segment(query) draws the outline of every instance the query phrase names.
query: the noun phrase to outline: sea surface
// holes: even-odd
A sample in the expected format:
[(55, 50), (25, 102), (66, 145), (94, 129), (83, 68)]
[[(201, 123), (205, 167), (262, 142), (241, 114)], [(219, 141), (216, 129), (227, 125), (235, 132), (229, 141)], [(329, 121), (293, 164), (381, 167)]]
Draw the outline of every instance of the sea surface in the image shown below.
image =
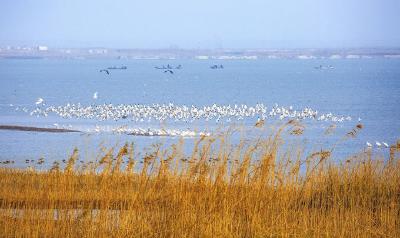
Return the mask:
[[(178, 140), (179, 136), (137, 136), (113, 132), (115, 128), (122, 127), (151, 129), (162, 128), (170, 130), (206, 131), (213, 132), (234, 124), (251, 130), (258, 118), (247, 118), (241, 121), (196, 120), (191, 122), (160, 122), (156, 120), (134, 121), (128, 119), (99, 121), (95, 119), (63, 118), (55, 114), (50, 114), (46, 117), (29, 114), (37, 107), (62, 106), (79, 103), (84, 106), (104, 104), (139, 104), (143, 105), (168, 104), (202, 107), (215, 105), (243, 105), (254, 106), (260, 102), (270, 109), (276, 104), (287, 108), (291, 106), (299, 111), (309, 106), (321, 114), (330, 112), (336, 115), (350, 116), (352, 120), (338, 123), (306, 119), (302, 122), (305, 126), (304, 135), (287, 139), (301, 141), (310, 151), (326, 148), (338, 141), (360, 122), (363, 126), (356, 137), (341, 143), (335, 151), (335, 156), (339, 159), (349, 156), (366, 148), (366, 142), (372, 143), (374, 152), (384, 154), (389, 150), (383, 146), (377, 147), (376, 142), (394, 144), (400, 137), (400, 59), (322, 59), (300, 60), (279, 59), (261, 60), (97, 60), (65, 59), (60, 60), (48, 59), (0, 59), (0, 125), (13, 125), (55, 128), (78, 129), (84, 133), (46, 133), (19, 131), (0, 130), (0, 161), (13, 160), (14, 164), (0, 166), (26, 167), (25, 159), (36, 160), (42, 157), (46, 159), (46, 163), (67, 158), (75, 146), (80, 149), (82, 158), (92, 160), (99, 152), (100, 146), (108, 146), (121, 145), (126, 142), (134, 142), (139, 149), (155, 143), (171, 144)], [(285, 122), (275, 118), (266, 118), (265, 127), (269, 128)], [(337, 124), (334, 135), (325, 136), (324, 131), (333, 124)], [(125, 70), (117, 69), (109, 70), (110, 74), (99, 71), (114, 66), (127, 66)], [(197, 136), (184, 138), (188, 150)], [(172, 66), (173, 74), (154, 67)], [(223, 69), (211, 69), (211, 65), (223, 65)], [(42, 98), (44, 103), (36, 104), (38, 98)], [(97, 91), (97, 100), (93, 97)], [(179, 64), (182, 69), (175, 69)]]

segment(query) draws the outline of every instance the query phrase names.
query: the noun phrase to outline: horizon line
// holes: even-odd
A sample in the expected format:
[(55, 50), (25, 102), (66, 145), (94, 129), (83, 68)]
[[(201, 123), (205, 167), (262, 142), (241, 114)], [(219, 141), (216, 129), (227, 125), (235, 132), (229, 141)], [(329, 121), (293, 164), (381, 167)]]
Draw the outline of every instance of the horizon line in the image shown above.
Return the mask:
[(19, 45), (0, 45), (0, 48), (9, 47), (35, 47), (44, 46), (50, 49), (99, 49), (122, 50), (181, 50), (194, 51), (209, 50), (213, 51), (222, 50), (338, 50), (361, 49), (400, 49), (400, 45), (398, 46), (371, 46), (365, 47), (367, 46), (353, 47), (253, 47), (242, 47), (238, 48), (234, 47), (208, 48), (200, 48), (178, 47), (156, 47), (152, 48), (148, 47), (113, 47), (97, 46), (77, 47), (69, 46), (57, 47), (49, 46), (45, 44), (34, 44), (32, 45), (23, 44)]

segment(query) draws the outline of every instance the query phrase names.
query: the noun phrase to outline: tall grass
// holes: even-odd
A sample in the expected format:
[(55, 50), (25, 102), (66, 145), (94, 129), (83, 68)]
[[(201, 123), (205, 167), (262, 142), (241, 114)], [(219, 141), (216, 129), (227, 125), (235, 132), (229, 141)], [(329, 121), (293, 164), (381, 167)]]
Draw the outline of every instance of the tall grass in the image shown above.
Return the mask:
[[(210, 137), (202, 137), (195, 142), (193, 152), (188, 156), (183, 151), (184, 146), (182, 140), (167, 149), (157, 144), (142, 157), (136, 156), (133, 144), (127, 144), (120, 148), (109, 148), (95, 163), (77, 164), (80, 152), (75, 149), (64, 167), (57, 163), (47, 171), (0, 169), (0, 236), (15, 237), (107, 237), (111, 236), (126, 237), (400, 237), (400, 143), (391, 145), (388, 158), (377, 157), (368, 149), (341, 162), (332, 161), (331, 154), (333, 148), (317, 151), (305, 156), (300, 148), (283, 146), (282, 133), (297, 135), (302, 133), (303, 127), (291, 121), (266, 138), (258, 138), (250, 142), (243, 140), (234, 146), (229, 140), (229, 134)], [(363, 127), (358, 124), (349, 136), (353, 137)]]

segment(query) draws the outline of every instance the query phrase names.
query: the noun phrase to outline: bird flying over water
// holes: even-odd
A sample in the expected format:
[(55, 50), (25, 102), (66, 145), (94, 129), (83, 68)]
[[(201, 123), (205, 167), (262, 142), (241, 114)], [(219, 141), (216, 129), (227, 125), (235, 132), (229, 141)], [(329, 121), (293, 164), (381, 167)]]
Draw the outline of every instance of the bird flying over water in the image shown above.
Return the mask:
[(110, 74), (109, 70), (105, 69), (101, 69), (103, 70), (100, 70), (100, 72), (104, 72), (107, 73), (108, 76)]
[(95, 99), (95, 101), (98, 97), (98, 92), (96, 91), (93, 95), (93, 99)]
[(165, 70), (164, 73), (168, 73), (173, 74), (175, 73), (171, 70)]
[(39, 97), (35, 103), (37, 105), (43, 104), (44, 103), (44, 99)]

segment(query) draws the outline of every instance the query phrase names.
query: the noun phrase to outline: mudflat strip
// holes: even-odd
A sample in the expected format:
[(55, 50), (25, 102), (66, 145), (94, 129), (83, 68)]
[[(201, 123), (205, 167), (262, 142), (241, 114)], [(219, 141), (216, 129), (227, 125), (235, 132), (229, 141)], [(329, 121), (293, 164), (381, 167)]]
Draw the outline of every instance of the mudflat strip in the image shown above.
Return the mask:
[(41, 132), (60, 133), (78, 132), (82, 132), (81, 131), (75, 130), (66, 129), (58, 128), (48, 128), (32, 127), (26, 126), (8, 125), (0, 125), (0, 130), (7, 130), (24, 131)]

